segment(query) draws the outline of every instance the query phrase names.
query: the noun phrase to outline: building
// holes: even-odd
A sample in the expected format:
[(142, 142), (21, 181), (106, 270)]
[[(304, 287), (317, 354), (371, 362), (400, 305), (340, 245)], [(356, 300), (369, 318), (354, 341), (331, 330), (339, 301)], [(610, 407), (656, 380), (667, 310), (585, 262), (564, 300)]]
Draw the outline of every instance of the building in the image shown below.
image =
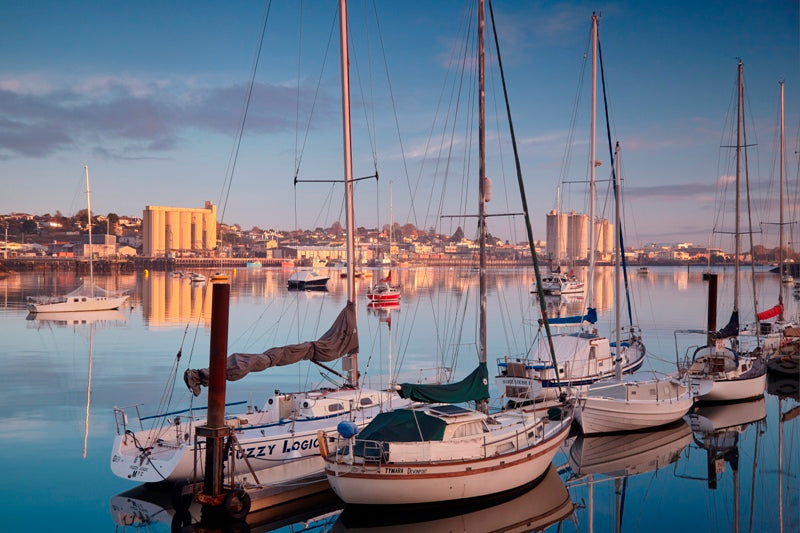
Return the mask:
[(143, 212), (143, 257), (156, 257), (180, 255), (210, 255), (217, 247), (217, 208), (211, 201), (205, 201), (205, 208), (190, 208), (155, 206), (147, 206)]
[(553, 210), (546, 215), (546, 244), (547, 242), (546, 252), (548, 259), (561, 263), (567, 259), (567, 243), (568, 221), (568, 215)]
[(573, 212), (568, 215), (567, 228), (567, 255), (570, 260), (574, 261), (587, 259), (588, 255), (588, 215)]

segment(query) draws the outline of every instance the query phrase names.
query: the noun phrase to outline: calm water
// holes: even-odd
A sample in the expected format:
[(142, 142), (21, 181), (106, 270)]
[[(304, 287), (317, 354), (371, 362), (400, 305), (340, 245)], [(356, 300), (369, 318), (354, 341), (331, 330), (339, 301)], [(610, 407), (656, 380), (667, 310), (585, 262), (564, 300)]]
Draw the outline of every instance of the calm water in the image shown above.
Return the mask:
[[(0, 333), (4, 347), (0, 362), (3, 379), (0, 391), (0, 467), (6, 481), (1, 490), (0, 531), (170, 531), (170, 513), (149, 509), (151, 523), (126, 523), (111, 509), (118, 496), (136, 486), (110, 474), (109, 451), (116, 430), (112, 407), (139, 405), (143, 415), (154, 414), (178, 354), (182, 354), (179, 368), (207, 366), (210, 304), (203, 287), (157, 273), (99, 277), (100, 286), (130, 291), (132, 307), (87, 323), (81, 316), (28, 319), (23, 300), (30, 295), (64, 293), (80, 282), (71, 274), (23, 274), (0, 280)], [(713, 431), (705, 433), (681, 425), (651, 434), (569, 440), (549, 476), (534, 490), (507, 502), (451, 516), (388, 517), (388, 523), (369, 523), (336, 505), (320, 505), (293, 521), (273, 523), (284, 531), (313, 530), (471, 531), (516, 530), (615, 531), (618, 519), (626, 531), (800, 531), (800, 426), (796, 383), (793, 398), (766, 393), (762, 401), (702, 410)], [(412, 269), (399, 271), (404, 300), (398, 310), (371, 311), (366, 306), (367, 281), (359, 281), (360, 368), (374, 387), (386, 382), (390, 369), (402, 380), (431, 379), (440, 366), (454, 366), (458, 378), (475, 365), (477, 329), (474, 319), (456, 319), (465, 308), (470, 318), (478, 292), (477, 274), (467, 270)], [(230, 351), (254, 351), (316, 337), (325, 331), (345, 301), (345, 283), (333, 269), (328, 293), (289, 293), (285, 289), (286, 270), (240, 270), (231, 274)], [(676, 357), (675, 329), (702, 328), (706, 320), (706, 287), (699, 270), (654, 267), (648, 276), (630, 276), (633, 304), (648, 350), (648, 365), (655, 370), (674, 370)], [(489, 281), (489, 367), (493, 373), (497, 357), (524, 354), (536, 332), (530, 326), (539, 316), (527, 292), (532, 270), (492, 270)], [(253, 375), (228, 387), (228, 400), (252, 400), (257, 406), (275, 389), (289, 391), (327, 384), (314, 365), (299, 364)], [(601, 333), (608, 333), (612, 318), (612, 271), (601, 269), (596, 278)], [(755, 273), (759, 308), (771, 307), (777, 300), (777, 283), (772, 273)], [(720, 272), (718, 327), (727, 321), (732, 299), (732, 272)], [(555, 299), (547, 302), (551, 314), (580, 313), (582, 300)], [(741, 307), (745, 321), (752, 317), (752, 288), (743, 283)], [(181, 381), (175, 389), (172, 405), (185, 408), (190, 397)], [(797, 317), (798, 302), (788, 295), (787, 315)], [(703, 339), (678, 339), (680, 353)], [(458, 331), (459, 342), (449, 340)]]

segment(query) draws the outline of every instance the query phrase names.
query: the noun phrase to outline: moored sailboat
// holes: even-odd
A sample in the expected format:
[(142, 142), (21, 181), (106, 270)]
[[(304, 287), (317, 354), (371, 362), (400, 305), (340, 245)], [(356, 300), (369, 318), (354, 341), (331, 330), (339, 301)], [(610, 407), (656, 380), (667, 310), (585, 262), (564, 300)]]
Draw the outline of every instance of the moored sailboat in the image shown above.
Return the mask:
[(91, 192), (90, 193), (88, 166), (84, 166), (86, 187), (89, 248), (89, 284), (85, 283), (73, 291), (63, 296), (30, 298), (27, 308), (31, 313), (35, 313), (100, 311), (118, 309), (128, 300), (128, 295), (122, 294), (114, 294), (94, 285), (94, 253), (92, 235)]
[[(484, 82), (484, 2), (478, 0), (479, 142), (479, 208), (478, 221), (480, 250), (479, 335), (478, 366), (460, 382), (442, 385), (405, 383), (398, 386), (400, 396), (420, 402), (412, 407), (381, 413), (365, 429), (342, 427), (336, 447), (329, 452), (322, 450), (328, 480), (335, 493), (348, 504), (395, 505), (439, 504), (503, 494), (537, 482), (545, 475), (557, 450), (567, 437), (572, 419), (572, 405), (566, 403), (544, 415), (531, 406), (488, 413), (489, 392), (486, 359), (486, 204), (489, 186), (485, 173)], [(518, 177), (528, 230), (529, 244), (533, 246), (523, 187), (518, 165)], [(462, 405), (474, 401), (475, 409)]]
[[(709, 381), (713, 384), (710, 389), (698, 395), (697, 399), (704, 401), (736, 401), (756, 398), (763, 395), (766, 385), (766, 365), (761, 357), (740, 352), (739, 297), (740, 232), (740, 207), (741, 153), (743, 145), (744, 114), (743, 65), (741, 59), (738, 64), (738, 83), (736, 145), (736, 210), (734, 240), (735, 244), (734, 281), (734, 297), (733, 310), (728, 323), (725, 327), (709, 336), (708, 344), (694, 350), (689, 361), (678, 365), (681, 375), (695, 382), (702, 380)], [(691, 333), (707, 333), (703, 331), (687, 331)], [(714, 301), (708, 305), (716, 305)]]

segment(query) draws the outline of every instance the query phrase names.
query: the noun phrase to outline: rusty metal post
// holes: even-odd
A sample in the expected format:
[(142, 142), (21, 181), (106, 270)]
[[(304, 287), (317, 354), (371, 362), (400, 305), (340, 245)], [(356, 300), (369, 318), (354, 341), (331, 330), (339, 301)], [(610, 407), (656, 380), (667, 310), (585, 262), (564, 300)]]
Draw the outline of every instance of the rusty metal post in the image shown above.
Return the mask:
[(207, 425), (203, 428), (198, 428), (198, 433), (206, 436), (206, 470), (204, 474), (204, 496), (215, 498), (222, 494), (223, 484), (224, 442), (228, 432), (225, 423), (226, 373), (230, 285), (226, 283), (213, 283), (209, 365), (208, 412)]
[(707, 336), (707, 346), (714, 346), (714, 333), (716, 329), (717, 293), (717, 273), (708, 273), (708, 299)]

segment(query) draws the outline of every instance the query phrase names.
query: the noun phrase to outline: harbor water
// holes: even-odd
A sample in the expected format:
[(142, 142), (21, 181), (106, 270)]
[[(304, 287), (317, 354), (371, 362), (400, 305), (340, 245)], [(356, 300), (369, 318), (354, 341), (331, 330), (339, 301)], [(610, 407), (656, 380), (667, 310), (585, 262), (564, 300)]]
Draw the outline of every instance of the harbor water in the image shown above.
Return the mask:
[[(64, 294), (81, 282), (75, 272), (27, 272), (0, 278), (0, 376), (0, 469), (4, 474), (0, 526), (1, 531), (175, 531), (172, 511), (146, 499), (160, 487), (143, 487), (110, 473), (110, 447), (119, 427), (113, 408), (122, 406), (130, 416), (155, 414), (161, 405), (185, 409), (193, 399), (180, 378), (185, 368), (207, 367), (210, 335), (211, 287), (163, 272), (133, 272), (97, 276), (98, 286), (128, 292), (131, 306), (102, 314), (29, 315), (24, 302), (29, 296)], [(589, 438), (570, 436), (544, 479), (531, 490), (482, 505), (423, 513), (386, 513), (378, 517), (341, 505), (333, 496), (305, 506), (297, 514), (268, 519), (257, 531), (618, 531), (709, 531), (800, 532), (800, 405), (797, 380), (771, 380), (763, 398), (751, 402), (700, 407), (688, 421), (652, 432)], [(441, 311), (473, 310), (477, 296), (478, 274), (469, 268), (411, 268), (392, 271), (403, 289), (400, 306), (368, 308), (366, 295), (371, 278), (358, 279), (359, 366), (365, 383), (379, 388), (391, 382), (433, 380), (446, 367), (457, 380), (477, 363), (477, 326), (468, 319), (461, 323), (460, 345), (447, 344), (445, 332), (452, 323)], [(345, 280), (332, 268), (327, 291), (286, 291), (286, 280), (292, 271), (272, 268), (226, 270), (231, 288), (228, 351), (256, 351), (320, 337), (346, 302)], [(708, 310), (703, 268), (650, 266), (649, 273), (629, 276), (634, 321), (641, 328), (648, 355), (644, 370), (670, 371), (705, 338), (682, 338), (676, 330), (705, 329)], [(488, 364), (493, 376), (498, 358), (524, 355), (537, 336), (538, 304), (529, 292), (534, 271), (524, 268), (492, 269), (489, 274)], [(245, 401), (259, 407), (276, 390), (290, 392), (333, 384), (338, 378), (313, 365), (304, 363), (271, 369), (227, 385), (228, 402)], [(774, 306), (778, 297), (778, 276), (764, 268), (742, 274), (741, 320), (753, 320), (753, 280), (759, 310)], [(600, 266), (594, 276), (599, 333), (611, 336), (613, 316), (612, 269)], [(720, 269), (717, 328), (726, 323), (732, 307), (733, 271)], [(547, 298), (549, 316), (581, 313), (586, 305), (582, 297)], [(798, 301), (789, 290), (784, 295), (786, 317), (798, 318)], [(503, 406), (494, 383), (490, 382), (494, 408)], [(386, 273), (375, 270), (373, 281)]]

